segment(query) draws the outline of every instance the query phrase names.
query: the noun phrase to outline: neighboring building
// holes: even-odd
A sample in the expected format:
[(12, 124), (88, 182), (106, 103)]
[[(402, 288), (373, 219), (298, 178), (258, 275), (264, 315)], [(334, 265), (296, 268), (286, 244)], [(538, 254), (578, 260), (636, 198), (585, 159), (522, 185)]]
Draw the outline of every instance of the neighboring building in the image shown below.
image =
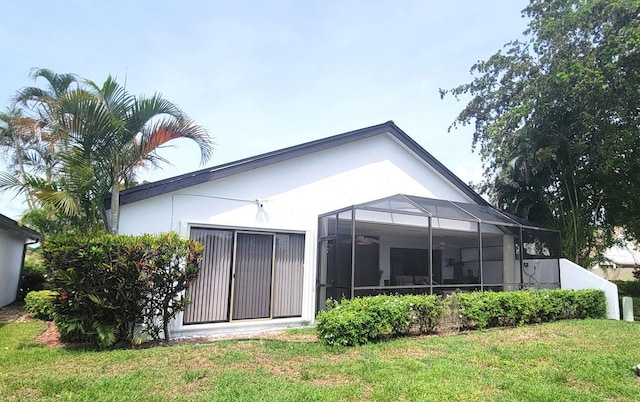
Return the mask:
[[(187, 294), (192, 303), (172, 323), (172, 332), (177, 336), (208, 335), (301, 325), (312, 321), (327, 299), (384, 293), (448, 293), (475, 289), (512, 290), (522, 288), (558, 288), (561, 284), (560, 240), (558, 231), (548, 230), (496, 210), (393, 123), (393, 121), (124, 190), (121, 194), (120, 233), (135, 234), (175, 231), (205, 243), (205, 251), (201, 274)], [(615, 286), (582, 269), (590, 277), (578, 286)]]
[(591, 270), (597, 275), (609, 280), (635, 280), (633, 273), (634, 269), (640, 265), (640, 251), (629, 241), (623, 245), (611, 247), (604, 252), (605, 261), (594, 266)]
[(27, 245), (37, 243), (40, 238), (38, 233), (5, 216), (0, 214), (0, 307), (7, 305), (15, 301), (17, 295), (21, 272)]

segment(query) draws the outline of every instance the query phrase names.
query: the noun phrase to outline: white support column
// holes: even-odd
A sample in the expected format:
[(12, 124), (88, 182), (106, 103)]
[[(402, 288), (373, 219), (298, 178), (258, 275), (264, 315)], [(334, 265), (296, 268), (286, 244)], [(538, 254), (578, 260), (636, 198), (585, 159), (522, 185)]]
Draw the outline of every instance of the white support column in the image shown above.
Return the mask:
[(517, 290), (518, 286), (514, 284), (515, 280), (515, 252), (514, 237), (510, 235), (503, 235), (503, 276), (504, 290), (507, 291)]

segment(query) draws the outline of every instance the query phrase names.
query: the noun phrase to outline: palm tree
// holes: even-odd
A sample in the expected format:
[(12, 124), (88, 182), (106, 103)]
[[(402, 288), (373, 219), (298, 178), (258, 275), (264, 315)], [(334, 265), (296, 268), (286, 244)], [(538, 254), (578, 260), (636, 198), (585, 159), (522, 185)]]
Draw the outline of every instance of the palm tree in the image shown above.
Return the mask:
[(118, 233), (120, 211), (119, 194), (124, 184), (133, 180), (137, 168), (149, 163), (155, 166), (161, 162), (167, 162), (155, 152), (159, 147), (174, 139), (181, 138), (191, 139), (199, 146), (201, 153), (201, 163), (206, 163), (213, 152), (213, 144), (205, 129), (196, 124), (175, 105), (158, 94), (148, 97), (131, 95), (110, 75), (101, 86), (91, 81), (85, 81), (86, 87), (72, 91), (60, 103), (63, 114), (62, 126), (68, 137), (69, 145), (68, 154), (92, 169), (98, 186), (94, 200), (99, 203), (111, 191), (110, 226), (112, 233)]
[[(8, 108), (6, 112), (0, 112), (0, 153), (4, 156), (9, 172), (3, 172), (0, 178), (0, 191), (8, 189), (7, 183), (24, 182), (27, 175), (27, 167), (32, 159), (30, 154), (35, 144), (35, 138), (34, 133), (36, 129), (37, 123), (34, 119), (24, 116), (23, 111), (16, 107)], [(30, 209), (34, 207), (34, 197), (32, 191), (24, 191), (27, 203)]]
[[(47, 143), (42, 137), (41, 125), (38, 120), (25, 116), (22, 109), (14, 107), (0, 114), (0, 150), (7, 162), (8, 171), (0, 172), (0, 192), (11, 190), (24, 196), (28, 207), (27, 217), (36, 215), (40, 218), (35, 226), (44, 234), (51, 232), (43, 227), (65, 227), (64, 223), (73, 222), (82, 229), (87, 230), (85, 223), (87, 214), (83, 212), (81, 204), (73, 190), (79, 187), (76, 183), (70, 183), (71, 178), (77, 181), (80, 176), (77, 171), (72, 175), (65, 174), (59, 169), (53, 170), (63, 154), (55, 154), (51, 152)], [(84, 182), (91, 182), (90, 175)], [(50, 221), (45, 224), (45, 220)], [(95, 221), (92, 226), (96, 226)]]
[(27, 87), (20, 90), (13, 98), (13, 108), (0, 117), (4, 122), (0, 131), (2, 138), (1, 142), (6, 154), (11, 154), (12, 164), (8, 167), (14, 171), (0, 172), (0, 191), (13, 190), (25, 196), (29, 210), (22, 218), (28, 220), (30, 216), (37, 216), (37, 226), (43, 234), (51, 232), (43, 227), (67, 228), (71, 222), (84, 229), (91, 220), (84, 209), (77, 191), (78, 174), (69, 177), (62, 165), (66, 149), (67, 138), (61, 126), (62, 119), (61, 102), (74, 88), (78, 89), (79, 79), (75, 74), (57, 74), (47, 69), (34, 69), (30, 75), (34, 80), (43, 79), (47, 82), (44, 89), (37, 87)]
[(13, 100), (16, 104), (20, 104), (29, 108), (37, 112), (40, 121), (49, 126), (50, 130), (54, 132), (59, 132), (61, 119), (60, 100), (64, 97), (72, 90), (79, 87), (80, 79), (74, 74), (69, 73), (63, 74), (58, 74), (48, 69), (33, 69), (29, 76), (36, 82), (40, 77), (45, 80), (47, 84), (45, 89), (37, 87), (26, 87), (18, 91)]

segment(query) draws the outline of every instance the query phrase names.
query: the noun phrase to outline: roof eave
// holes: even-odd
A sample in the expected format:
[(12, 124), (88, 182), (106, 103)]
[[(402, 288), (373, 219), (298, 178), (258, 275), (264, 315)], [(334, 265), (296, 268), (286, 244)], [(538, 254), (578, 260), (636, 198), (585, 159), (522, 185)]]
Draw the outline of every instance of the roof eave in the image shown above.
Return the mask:
[(39, 241), (42, 239), (39, 233), (25, 226), (21, 225), (16, 221), (1, 214), (0, 215), (0, 228), (4, 229), (19, 235), (27, 239)]

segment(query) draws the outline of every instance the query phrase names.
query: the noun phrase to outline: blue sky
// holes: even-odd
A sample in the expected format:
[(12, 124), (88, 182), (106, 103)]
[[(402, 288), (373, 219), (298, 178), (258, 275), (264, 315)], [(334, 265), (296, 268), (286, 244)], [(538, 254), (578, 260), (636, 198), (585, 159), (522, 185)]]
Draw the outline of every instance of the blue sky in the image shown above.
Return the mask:
[[(35, 84), (28, 76), (32, 67), (48, 68), (61, 73), (71, 72), (100, 83), (111, 73), (133, 93), (150, 95), (157, 91), (181, 107), (200, 124), (205, 126), (217, 144), (215, 154), (207, 167), (391, 120), (465, 181), (479, 181), (481, 169), (480, 157), (471, 153), (472, 130), (468, 127), (447, 132), (448, 127), (466, 103), (448, 97), (441, 101), (438, 90), (471, 81), (470, 68), (476, 61), (488, 58), (510, 40), (519, 38), (527, 23), (520, 12), (529, 2), (525, 0), (373, 1), (100, 1), (64, 0), (47, 2), (27, 0), (3, 2), (0, 24), (0, 52), (4, 61), (0, 66), (0, 106), (4, 109), (17, 89)], [(161, 171), (141, 171), (142, 179), (155, 180), (199, 169), (197, 148), (186, 141), (176, 141), (174, 146), (161, 152), (174, 166), (165, 165)], [(0, 197), (0, 213), (18, 219), (24, 206), (6, 194)]]

